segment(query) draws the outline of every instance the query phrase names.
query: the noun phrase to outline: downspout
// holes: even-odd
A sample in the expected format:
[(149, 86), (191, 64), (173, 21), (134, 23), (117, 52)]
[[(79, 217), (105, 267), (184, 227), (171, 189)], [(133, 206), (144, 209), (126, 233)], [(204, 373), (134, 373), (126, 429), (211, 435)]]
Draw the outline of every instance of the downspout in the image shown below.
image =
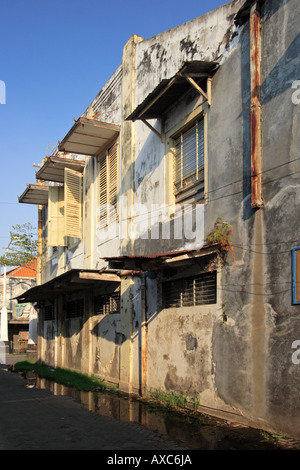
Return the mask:
[(257, 209), (261, 208), (263, 205), (261, 189), (261, 171), (262, 167), (261, 156), (261, 106), (260, 97), (261, 75), (261, 32), (260, 9), (259, 2), (255, 2), (251, 8), (250, 15), (250, 67), (251, 89), (251, 204), (252, 208)]
[(146, 311), (146, 294), (147, 296), (146, 287), (146, 280), (144, 272), (142, 275), (141, 284), (142, 307), (141, 330), (141, 339), (140, 337), (141, 343), (141, 395), (142, 397), (146, 395), (147, 384), (146, 380), (147, 374), (147, 328), (148, 330)]
[(43, 239), (42, 234), (43, 230), (42, 217), (42, 210), (43, 210), (41, 205), (38, 205), (38, 246), (37, 267), (37, 285), (39, 285), (42, 283), (42, 279), (43, 259)]
[[(260, 2), (253, 2), (250, 12), (250, 67), (251, 89), (251, 204), (252, 208), (258, 210), (254, 215), (254, 242), (255, 246), (264, 246), (265, 236), (263, 218), (263, 212), (259, 210), (263, 205), (261, 186), (262, 156), (261, 121), (261, 103), (260, 99), (261, 77), (261, 27)], [(252, 357), (253, 379), (253, 411), (254, 419), (264, 422), (267, 408), (266, 361), (266, 320), (264, 279), (265, 265), (265, 260), (264, 249), (255, 252), (253, 256), (253, 262), (252, 283), (253, 287), (252, 304)]]

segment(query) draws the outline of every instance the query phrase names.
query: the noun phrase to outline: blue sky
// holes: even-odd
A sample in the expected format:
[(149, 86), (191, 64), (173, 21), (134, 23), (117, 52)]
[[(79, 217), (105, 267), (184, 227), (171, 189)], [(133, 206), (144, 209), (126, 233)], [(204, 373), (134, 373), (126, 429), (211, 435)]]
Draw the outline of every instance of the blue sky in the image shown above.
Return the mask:
[(13, 226), (27, 222), (37, 227), (37, 207), (18, 203), (18, 198), (26, 188), (26, 183), (35, 183), (35, 165), (51, 152), (72, 126), (74, 122), (85, 110), (122, 61), (122, 48), (133, 33), (146, 39), (202, 15), (226, 3), (224, 0), (191, 0), (187, 3), (177, 0), (153, 0), (149, 2), (134, 0), (123, 1), (115, 0), (111, 2), (100, 0), (53, 0), (46, 2), (39, 0), (1, 0), (0, 7), (0, 79), (6, 85), (6, 104), (0, 104), (0, 155), (1, 161), (0, 218), (1, 222), (0, 239), (1, 255), (9, 242), (9, 232)]

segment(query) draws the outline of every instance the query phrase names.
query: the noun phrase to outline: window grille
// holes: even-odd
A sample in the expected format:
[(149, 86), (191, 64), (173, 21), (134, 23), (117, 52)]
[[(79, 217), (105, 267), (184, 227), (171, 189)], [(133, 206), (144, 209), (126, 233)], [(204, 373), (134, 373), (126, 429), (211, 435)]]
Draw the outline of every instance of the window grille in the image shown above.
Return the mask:
[(120, 292), (115, 292), (113, 293), (104, 295), (96, 296), (94, 300), (95, 300), (94, 304), (95, 304), (95, 315), (104, 314), (120, 313)]
[(174, 308), (210, 304), (214, 304), (217, 302), (216, 283), (216, 272), (211, 273), (205, 273), (195, 276), (177, 280), (164, 282), (162, 284), (162, 300), (163, 308)]
[(200, 190), (204, 191), (204, 119), (199, 120), (193, 126), (179, 135), (174, 141), (174, 180), (175, 194), (178, 194), (194, 186), (200, 186), (196, 190)]
[(66, 318), (70, 318), (81, 317), (83, 316), (84, 304), (83, 299), (79, 299), (81, 300), (76, 300), (67, 302), (66, 309)]

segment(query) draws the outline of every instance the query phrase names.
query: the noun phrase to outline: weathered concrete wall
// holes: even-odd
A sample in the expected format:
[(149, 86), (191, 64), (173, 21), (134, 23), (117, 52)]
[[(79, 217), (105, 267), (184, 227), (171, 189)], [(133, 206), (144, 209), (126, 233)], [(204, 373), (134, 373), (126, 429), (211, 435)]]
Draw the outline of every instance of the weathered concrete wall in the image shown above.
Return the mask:
[[(203, 405), (246, 415), (250, 421), (262, 426), (300, 436), (297, 396), (299, 384), (299, 366), (292, 363), (292, 342), (300, 337), (298, 317), (299, 306), (291, 306), (291, 249), (299, 244), (299, 229), (297, 219), (299, 194), (299, 108), (292, 103), (292, 82), (299, 77), (299, 1), (268, 1), (262, 11), (263, 48), (262, 53), (262, 143), (263, 164), (262, 187), (264, 208), (257, 212), (251, 209), (250, 49), (249, 23), (238, 30), (230, 49), (223, 51), (221, 67), (212, 81), (212, 104), (208, 112), (208, 199), (205, 209), (205, 234), (212, 230), (216, 218), (220, 216), (233, 226), (233, 245), (236, 258), (235, 268), (232, 257), (228, 256), (228, 266), (222, 270), (222, 281), (218, 288), (218, 303), (215, 308), (199, 307), (199, 318), (193, 309), (163, 311), (157, 310), (148, 326), (147, 345), (147, 387), (181, 390), (181, 384), (188, 384), (190, 390), (200, 393), (200, 400)], [(135, 200), (144, 203), (153, 197), (155, 202), (164, 200), (164, 168), (161, 142), (141, 124), (137, 124)], [(178, 32), (177, 28), (162, 45), (157, 37), (137, 45), (137, 57), (143, 57), (137, 68), (137, 77), (147, 76), (150, 83), (158, 83), (166, 74), (162, 63), (170, 64), (169, 78), (178, 69), (184, 57), (169, 60), (164, 47)], [(170, 251), (149, 243), (136, 244), (136, 253)], [(203, 55), (195, 53), (194, 58), (213, 59), (219, 52), (215, 41), (210, 41), (210, 50)], [(183, 338), (196, 338), (198, 347), (188, 355)], [(137, 105), (146, 94), (147, 82), (141, 80), (136, 95)], [(224, 301), (229, 320), (223, 325), (217, 313)], [(189, 361), (194, 357), (199, 381), (193, 380)], [(207, 52), (206, 43), (202, 39), (201, 48)], [(176, 244), (164, 245), (176, 250)]]
[[(122, 69), (124, 102), (120, 102), (120, 69), (88, 109), (87, 116), (100, 111), (110, 122), (121, 123), (121, 111), (125, 118), (162, 79), (172, 77), (186, 60), (220, 60), (221, 66), (212, 80), (212, 104), (206, 111), (207, 127), (207, 198), (203, 208), (204, 234), (208, 235), (219, 215), (233, 227), (232, 242), (236, 261), (228, 252), (225, 266), (219, 267), (217, 301), (215, 305), (161, 310), (158, 276), (148, 272), (146, 282), (146, 312), (148, 321), (147, 330), (143, 328), (143, 296), (141, 279), (129, 276), (121, 281), (121, 316), (94, 317), (91, 294), (85, 294), (86, 308), (82, 322), (71, 320), (63, 325), (63, 340), (54, 342), (53, 331), (45, 324), (43, 334), (46, 347), (41, 357), (47, 357), (50, 362), (98, 374), (119, 383), (124, 390), (134, 391), (144, 387), (197, 394), (203, 407), (231, 413), (238, 419), (246, 419), (255, 426), (300, 437), (298, 393), (300, 382), (300, 365), (292, 363), (292, 342), (300, 339), (299, 306), (291, 303), (291, 249), (300, 244), (298, 215), (300, 202), (299, 191), (299, 106), (292, 102), (292, 82), (300, 78), (299, 33), (300, 4), (298, 0), (268, 0), (262, 9), (262, 82), (261, 86), (262, 122), (262, 193), (265, 207), (258, 210), (251, 209), (250, 42), (249, 22), (236, 30), (232, 19), (244, 1), (234, 1), (205, 16), (144, 41), (140, 37), (132, 36), (124, 48)], [(134, 204), (169, 203), (167, 196), (168, 179), (166, 158), (169, 142), (162, 143), (143, 123), (125, 122), (121, 134), (121, 194), (126, 195), (129, 206)], [(85, 246), (74, 249), (71, 263), (78, 257), (85, 268), (99, 265), (101, 252), (107, 255), (156, 253), (190, 247), (185, 240), (123, 240), (119, 250), (119, 239), (100, 247), (100, 256), (95, 238), (95, 220), (89, 210), (95, 206), (95, 169), (91, 159), (86, 169), (85, 182), (86, 205), (85, 232), (88, 238)], [(166, 120), (167, 136), (182, 121), (201, 107), (199, 96), (195, 94), (173, 110)], [(222, 304), (226, 310), (227, 322), (221, 321)], [(114, 83), (118, 92), (112, 92)]]
[[(160, 277), (152, 279), (147, 279), (147, 319), (148, 323), (147, 332), (147, 390), (159, 389), (169, 392), (182, 392), (188, 396), (201, 398), (201, 404), (206, 403), (207, 406), (216, 406), (216, 398), (214, 394), (214, 376), (212, 368), (212, 360), (213, 328), (215, 324), (222, 325), (221, 309), (214, 305), (196, 307), (161, 309), (160, 305), (159, 288)], [(218, 399), (220, 407), (222, 401)]]
[[(88, 269), (101, 268), (104, 264), (101, 258), (108, 252), (116, 256), (119, 254), (119, 234), (113, 239), (108, 239), (104, 236), (104, 242), (99, 234), (97, 224), (97, 167), (95, 157), (70, 154), (66, 158), (79, 159), (85, 158), (86, 164), (83, 175), (83, 226), (82, 228), (83, 238), (72, 246), (59, 247), (55, 256), (50, 259), (47, 251), (44, 252), (43, 267), (43, 283), (67, 271), (73, 269), (79, 269), (83, 268)], [(82, 116), (99, 120), (105, 122), (120, 125), (122, 108), (121, 100), (122, 74), (122, 66), (120, 66), (110, 78), (96, 97), (84, 112)], [(43, 239), (47, 241), (47, 208), (43, 208)]]
[[(220, 61), (229, 48), (234, 30), (233, 18), (243, 2), (237, 1), (225, 5), (208, 14), (151, 38), (138, 43), (136, 47), (136, 73), (135, 106), (139, 105), (145, 98), (163, 79), (173, 77), (182, 66), (185, 61), (195, 60), (212, 61)], [(166, 117), (165, 128), (165, 139), (163, 143), (144, 123), (137, 121), (135, 127), (134, 195), (133, 202), (136, 206), (140, 204), (147, 208), (149, 214), (139, 217), (142, 221), (149, 215), (148, 231), (144, 227), (143, 235), (135, 240), (134, 247), (134, 254), (155, 253), (197, 247), (204, 241), (198, 239), (190, 240), (184, 236), (180, 239), (175, 239), (173, 235), (173, 225), (171, 221), (171, 238), (155, 240), (150, 233), (151, 227), (150, 217), (152, 204), (172, 204), (169, 193), (169, 180), (172, 176), (168, 169), (170, 164), (168, 155), (170, 142), (170, 136), (177, 126), (189, 117), (193, 111), (201, 111), (201, 106), (203, 99), (196, 91), (191, 88), (191, 92), (183, 101), (173, 108)], [(151, 119), (150, 124), (159, 129), (161, 124)], [(205, 224), (203, 219), (201, 225)], [(222, 112), (223, 102), (220, 111)]]
[[(264, 292), (265, 318), (265, 369), (266, 401), (264, 411), (267, 419), (278, 428), (300, 436), (300, 408), (297, 396), (300, 385), (300, 366), (292, 362), (292, 342), (300, 338), (300, 324), (299, 320), (300, 306), (291, 304), (291, 249), (299, 245), (300, 238), (299, 225), (296, 214), (299, 214), (300, 206), (299, 192), (300, 188), (299, 166), (300, 132), (299, 122), (300, 116), (300, 106), (292, 103), (292, 83), (300, 78), (300, 61), (299, 57), (300, 39), (299, 23), (300, 13), (300, 3), (294, 0), (278, 2), (274, 1), (266, 3), (264, 10), (262, 77), (262, 100), (263, 124), (262, 128), (263, 164), (262, 186), (265, 205), (263, 212), (263, 246)], [(276, 48), (273, 47), (276, 39)]]
[(184, 61), (196, 60), (211, 61), (217, 60), (222, 56), (229, 41), (234, 28), (233, 18), (244, 2), (240, 0), (227, 3), (215, 10), (186, 23), (157, 35), (138, 44), (136, 52), (136, 80), (137, 86), (135, 96), (135, 105), (139, 105), (148, 94), (149, 90), (153, 90), (160, 82), (163, 78), (170, 78), (175, 75), (181, 67)]

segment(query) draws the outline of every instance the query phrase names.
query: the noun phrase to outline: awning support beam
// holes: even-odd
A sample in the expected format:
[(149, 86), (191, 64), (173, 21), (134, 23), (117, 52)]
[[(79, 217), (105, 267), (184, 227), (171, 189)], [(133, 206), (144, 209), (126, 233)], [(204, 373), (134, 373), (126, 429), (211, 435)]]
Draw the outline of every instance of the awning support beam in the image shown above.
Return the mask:
[[(203, 89), (198, 85), (190, 75), (183, 75), (190, 84), (201, 94), (208, 103), (209, 105), (211, 104), (210, 93), (205, 93)], [(211, 80), (208, 76), (207, 80), (208, 81), (206, 82), (210, 84), (206, 87), (208, 88), (211, 83)]]
[(143, 118), (141, 118), (141, 121), (152, 131), (160, 138), (161, 142), (165, 141), (164, 140), (164, 120), (161, 116), (160, 118), (158, 118), (161, 124), (161, 130), (160, 132), (156, 129), (148, 122)]
[[(210, 107), (211, 103), (211, 90), (212, 72), (194, 72), (190, 70), (185, 66), (166, 84), (156, 96), (151, 99), (140, 111), (136, 113), (134, 117), (128, 117), (134, 122), (140, 120), (152, 131), (159, 137), (162, 142), (164, 141), (164, 116), (160, 115), (161, 116), (152, 116), (151, 119), (159, 119), (161, 123), (161, 130), (160, 132), (156, 129), (147, 121), (145, 117), (147, 113), (173, 85), (180, 79), (186, 79), (189, 84), (197, 90), (208, 104)], [(207, 88), (206, 92), (201, 88), (195, 80), (198, 78), (206, 78)], [(176, 103), (183, 99), (183, 97), (191, 90), (186, 90), (175, 102)], [(166, 108), (163, 112), (164, 115), (167, 112), (174, 106), (174, 100), (173, 103)], [(149, 118), (149, 112), (148, 114), (148, 120)]]

